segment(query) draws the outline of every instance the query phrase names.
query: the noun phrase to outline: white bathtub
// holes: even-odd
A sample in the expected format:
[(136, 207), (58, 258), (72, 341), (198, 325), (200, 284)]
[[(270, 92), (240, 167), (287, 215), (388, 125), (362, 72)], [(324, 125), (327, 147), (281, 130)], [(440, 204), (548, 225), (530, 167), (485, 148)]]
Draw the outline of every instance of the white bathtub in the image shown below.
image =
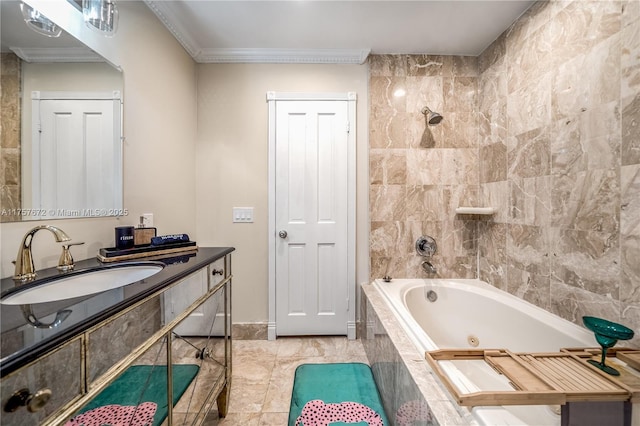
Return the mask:
[[(556, 351), (564, 347), (599, 347), (590, 331), (478, 280), (456, 279), (445, 280), (396, 279), (388, 283), (376, 279), (374, 285), (390, 305), (409, 336), (420, 352), (444, 348), (460, 348), (507, 349), (516, 352), (537, 352)], [(473, 417), (482, 425), (528, 425), (543, 426), (560, 424), (559, 407), (539, 406), (507, 406), (503, 407), (476, 407), (472, 409)], [(507, 380), (498, 375), (483, 361), (450, 361), (439, 363), (452, 381), (463, 391), (470, 392), (481, 390), (512, 390)], [(432, 303), (426, 296), (429, 290), (434, 291), (438, 299)]]

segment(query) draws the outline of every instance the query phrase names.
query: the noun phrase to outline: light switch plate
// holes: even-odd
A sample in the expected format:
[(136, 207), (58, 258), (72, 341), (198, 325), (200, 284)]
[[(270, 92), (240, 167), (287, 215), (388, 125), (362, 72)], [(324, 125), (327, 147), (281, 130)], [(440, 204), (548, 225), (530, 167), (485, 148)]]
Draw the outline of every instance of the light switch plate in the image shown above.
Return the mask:
[(232, 223), (253, 223), (253, 213), (254, 207), (233, 207), (233, 216)]

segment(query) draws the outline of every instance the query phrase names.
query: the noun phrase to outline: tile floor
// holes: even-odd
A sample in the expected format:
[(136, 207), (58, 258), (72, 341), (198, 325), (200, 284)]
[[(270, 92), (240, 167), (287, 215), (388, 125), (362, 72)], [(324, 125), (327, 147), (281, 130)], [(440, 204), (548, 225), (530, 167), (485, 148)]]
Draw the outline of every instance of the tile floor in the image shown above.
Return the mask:
[(233, 340), (232, 384), (228, 414), (225, 419), (218, 419), (215, 406), (205, 422), (206, 426), (287, 426), (290, 400), (296, 366), (307, 363), (352, 362), (369, 363), (360, 340), (348, 340), (344, 337), (286, 337), (274, 341), (258, 340)]

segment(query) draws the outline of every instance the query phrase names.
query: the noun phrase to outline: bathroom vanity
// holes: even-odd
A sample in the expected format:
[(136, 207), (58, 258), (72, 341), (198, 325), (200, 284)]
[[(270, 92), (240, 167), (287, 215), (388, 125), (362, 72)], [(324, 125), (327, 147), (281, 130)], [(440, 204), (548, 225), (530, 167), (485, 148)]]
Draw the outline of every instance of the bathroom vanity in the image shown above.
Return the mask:
[[(200, 248), (196, 251), (152, 260), (162, 264), (162, 269), (154, 275), (128, 285), (91, 295), (29, 305), (0, 305), (1, 323), (0, 357), (2, 417), (2, 425), (59, 425), (87, 410), (97, 400), (103, 401), (111, 386), (119, 385), (122, 377), (136, 368), (140, 371), (155, 371), (126, 386), (138, 396), (133, 405), (148, 403), (148, 388), (163, 395), (153, 401), (164, 418), (163, 424), (201, 424), (212, 407), (216, 405), (220, 416), (226, 416), (231, 377), (231, 257), (234, 247)], [(95, 259), (76, 262), (76, 270), (96, 268), (102, 265)], [(38, 280), (63, 274), (52, 268), (38, 272)], [(186, 366), (195, 372), (186, 382), (176, 371)], [(1, 282), (3, 295), (16, 284), (9, 277)], [(104, 406), (115, 407), (118, 401), (108, 402)], [(157, 381), (159, 372), (163, 380)]]

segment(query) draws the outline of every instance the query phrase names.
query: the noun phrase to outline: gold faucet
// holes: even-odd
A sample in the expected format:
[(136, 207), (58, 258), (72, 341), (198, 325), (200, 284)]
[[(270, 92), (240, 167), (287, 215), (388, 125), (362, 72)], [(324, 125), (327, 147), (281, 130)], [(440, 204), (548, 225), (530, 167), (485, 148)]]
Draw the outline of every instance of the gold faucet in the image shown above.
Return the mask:
[(33, 228), (25, 234), (20, 245), (15, 263), (15, 271), (13, 279), (18, 282), (25, 282), (33, 280), (36, 276), (31, 247), (32, 240), (35, 234), (41, 229), (45, 229), (53, 233), (55, 238), (56, 242), (63, 242), (71, 240), (61, 229), (50, 225), (40, 225)]

